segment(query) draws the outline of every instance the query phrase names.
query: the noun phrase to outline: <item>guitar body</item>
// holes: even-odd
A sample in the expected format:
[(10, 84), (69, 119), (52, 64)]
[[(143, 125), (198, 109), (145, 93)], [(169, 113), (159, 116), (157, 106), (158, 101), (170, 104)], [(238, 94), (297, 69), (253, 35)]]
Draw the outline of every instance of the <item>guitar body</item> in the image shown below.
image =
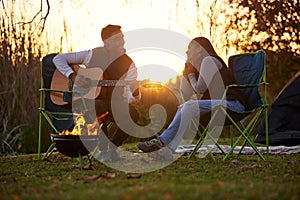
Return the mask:
[[(88, 69), (81, 67), (78, 65), (71, 65), (72, 68), (76, 74), (88, 78), (92, 80), (102, 80), (103, 76), (103, 72), (101, 68), (88, 68)], [(69, 78), (65, 77), (61, 72), (56, 69), (54, 72), (50, 88), (50, 90), (67, 91), (69, 91)], [(100, 94), (101, 90), (101, 86), (100, 86), (96, 83), (97, 84), (93, 84), (89, 87), (87, 92), (82, 96), (84, 98), (90, 99), (94, 99)], [(65, 105), (69, 103), (65, 101), (64, 102), (63, 96), (64, 98), (64, 93), (62, 92), (50, 91), (50, 97), (53, 103), (57, 105)], [(73, 97), (73, 101), (74, 100), (81, 98), (81, 97)], [(76, 86), (76, 80), (75, 83), (73, 87), (75, 88)]]

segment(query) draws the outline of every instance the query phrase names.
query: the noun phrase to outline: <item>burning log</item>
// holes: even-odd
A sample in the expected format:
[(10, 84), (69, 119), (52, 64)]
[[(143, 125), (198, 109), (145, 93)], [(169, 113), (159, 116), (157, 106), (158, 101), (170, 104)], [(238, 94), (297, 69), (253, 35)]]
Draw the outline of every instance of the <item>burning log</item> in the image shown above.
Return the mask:
[(67, 156), (72, 157), (79, 157), (87, 155), (91, 151), (97, 146), (98, 142), (98, 134), (103, 123), (102, 122), (103, 118), (109, 113), (107, 112), (102, 115), (96, 118), (92, 124), (86, 124), (83, 114), (76, 114), (77, 116), (74, 127), (72, 131), (65, 130), (58, 134), (51, 134), (52, 141), (55, 146), (59, 152)]

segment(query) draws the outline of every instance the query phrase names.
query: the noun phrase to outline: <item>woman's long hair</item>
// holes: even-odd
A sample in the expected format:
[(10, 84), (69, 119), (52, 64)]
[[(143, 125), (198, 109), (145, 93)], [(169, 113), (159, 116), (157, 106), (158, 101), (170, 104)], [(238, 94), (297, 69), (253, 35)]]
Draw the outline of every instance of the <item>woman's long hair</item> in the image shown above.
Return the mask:
[[(197, 37), (192, 40), (193, 41), (194, 41), (198, 43), (204, 50), (205, 48), (206, 53), (211, 56), (215, 57), (225, 66), (227, 66), (221, 57), (220, 58), (214, 49), (211, 43), (207, 38), (203, 37)], [(201, 59), (201, 61), (200, 64), (202, 61)]]

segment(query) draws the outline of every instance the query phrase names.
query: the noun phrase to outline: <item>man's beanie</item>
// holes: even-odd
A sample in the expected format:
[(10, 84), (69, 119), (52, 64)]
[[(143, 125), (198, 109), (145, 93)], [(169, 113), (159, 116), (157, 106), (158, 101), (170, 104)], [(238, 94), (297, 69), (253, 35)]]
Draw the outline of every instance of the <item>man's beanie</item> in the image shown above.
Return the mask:
[(111, 37), (111, 36), (116, 34), (116, 32), (121, 32), (121, 26), (117, 25), (112, 25), (110, 24), (108, 25), (102, 29), (101, 33), (101, 37), (103, 41)]

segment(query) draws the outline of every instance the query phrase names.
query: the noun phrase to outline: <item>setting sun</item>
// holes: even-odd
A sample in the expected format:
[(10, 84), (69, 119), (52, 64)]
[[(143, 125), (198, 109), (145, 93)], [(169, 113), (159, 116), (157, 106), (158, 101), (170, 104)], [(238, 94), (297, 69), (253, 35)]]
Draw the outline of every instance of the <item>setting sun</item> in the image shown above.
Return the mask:
[(184, 65), (185, 61), (177, 56), (167, 52), (155, 50), (141, 50), (143, 51), (132, 52), (134, 53), (129, 53), (129, 55), (134, 61), (138, 69), (138, 79), (141, 80), (145, 79), (149, 79), (153, 81), (156, 81), (165, 83), (171, 79), (174, 78), (182, 72)]

